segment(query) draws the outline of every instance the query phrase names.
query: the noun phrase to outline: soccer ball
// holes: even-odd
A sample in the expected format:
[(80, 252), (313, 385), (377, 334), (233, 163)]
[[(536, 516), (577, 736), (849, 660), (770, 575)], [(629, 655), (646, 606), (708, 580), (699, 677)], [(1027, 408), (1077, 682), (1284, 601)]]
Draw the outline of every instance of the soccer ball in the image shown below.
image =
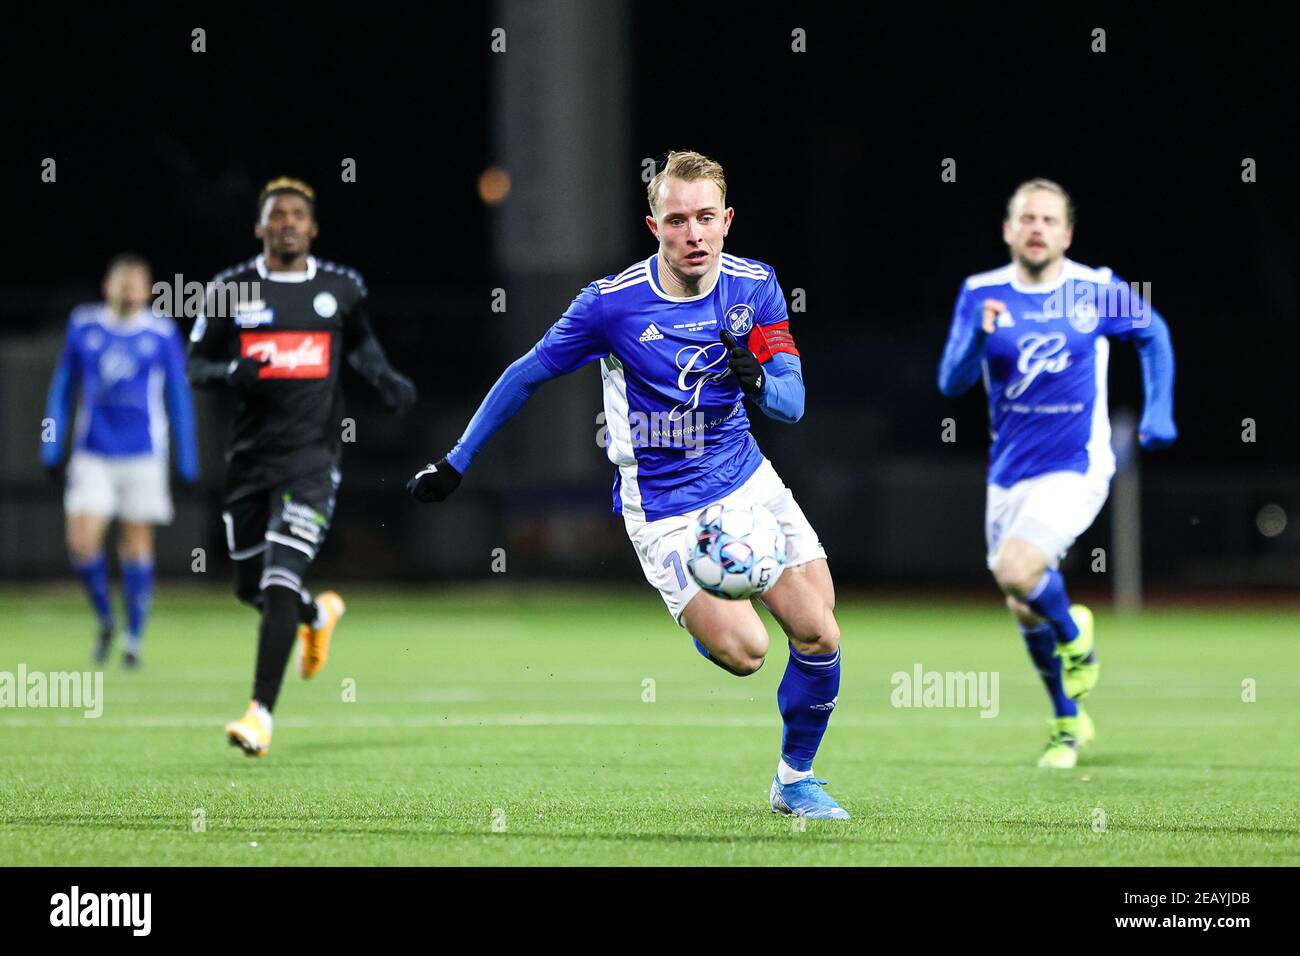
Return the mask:
[(702, 510), (697, 517), (694, 550), (687, 564), (690, 573), (703, 589), (723, 599), (742, 600), (757, 597), (771, 588), (779, 578), (785, 563), (786, 539), (775, 516), (765, 506), (731, 507), (716, 502)]

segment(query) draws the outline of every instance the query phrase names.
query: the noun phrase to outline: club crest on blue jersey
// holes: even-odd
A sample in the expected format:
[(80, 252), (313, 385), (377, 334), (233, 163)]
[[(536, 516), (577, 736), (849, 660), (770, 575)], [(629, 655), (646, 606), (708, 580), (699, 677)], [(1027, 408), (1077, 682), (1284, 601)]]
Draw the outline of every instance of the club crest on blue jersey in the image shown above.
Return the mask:
[(749, 332), (754, 322), (754, 310), (749, 304), (740, 304), (731, 307), (727, 312), (725, 318), (729, 329), (733, 335), (743, 335)]
[(99, 361), (99, 372), (102, 383), (106, 387), (111, 387), (121, 381), (127, 381), (135, 378), (138, 372), (139, 367), (135, 357), (127, 347), (113, 346), (101, 353)]
[(1081, 334), (1088, 334), (1094, 331), (1099, 323), (1099, 315), (1094, 305), (1087, 300), (1077, 302), (1069, 313), (1068, 320), (1071, 326)]

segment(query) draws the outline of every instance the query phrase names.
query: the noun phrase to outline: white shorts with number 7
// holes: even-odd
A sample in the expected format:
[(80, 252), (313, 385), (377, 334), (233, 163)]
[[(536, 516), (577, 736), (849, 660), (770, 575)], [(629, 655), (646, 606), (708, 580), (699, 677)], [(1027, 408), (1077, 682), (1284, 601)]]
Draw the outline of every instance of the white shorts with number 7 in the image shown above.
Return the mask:
[[(626, 530), (639, 558), (647, 581), (658, 590), (674, 620), (681, 624), (681, 615), (689, 602), (702, 589), (689, 573), (686, 565), (694, 547), (694, 531), (698, 512), (712, 502), (706, 502), (689, 514), (648, 521), (625, 517)], [(759, 503), (768, 508), (780, 523), (787, 542), (785, 568), (789, 568), (827, 557), (817, 535), (794, 498), (767, 458), (744, 484), (720, 500), (730, 507), (746, 507)]]

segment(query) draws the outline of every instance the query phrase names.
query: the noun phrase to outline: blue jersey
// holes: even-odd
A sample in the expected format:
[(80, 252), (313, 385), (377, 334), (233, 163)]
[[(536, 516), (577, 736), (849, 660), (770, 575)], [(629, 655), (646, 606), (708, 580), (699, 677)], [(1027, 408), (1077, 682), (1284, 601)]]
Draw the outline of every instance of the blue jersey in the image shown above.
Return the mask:
[(66, 343), (52, 382), (47, 405), (47, 417), (54, 421), (53, 441), (42, 443), (42, 460), (47, 467), (59, 464), (70, 433), (74, 431), (73, 448), (109, 457), (167, 456), (169, 422), (177, 441), (177, 469), (187, 481), (197, 476), (197, 458), (192, 401), (185, 372), (181, 338), (174, 320), (142, 310), (126, 318), (115, 317), (105, 304), (77, 307), (69, 318)]
[(722, 497), (743, 484), (761, 464), (763, 458), (752, 435), (740, 387), (726, 366), (727, 349), (719, 339), (722, 324), (764, 364), (779, 354), (797, 361), (798, 353), (789, 332), (784, 295), (770, 266), (723, 252), (717, 281), (707, 293), (690, 297), (671, 297), (660, 288), (657, 255), (585, 287), (535, 348), (536, 357), (552, 374), (566, 374), (598, 358), (601, 364), (608, 457), (618, 468), (614, 486), (614, 511), (649, 521), (688, 513)]
[[(988, 482), (1002, 487), (1054, 470), (1093, 473), (1108, 479), (1115, 469), (1107, 402), (1108, 338), (1136, 341), (1142, 353), (1146, 390), (1145, 424), (1153, 435), (1171, 433), (1173, 360), (1165, 322), (1140, 295), (1106, 269), (1092, 269), (1066, 259), (1057, 281), (1028, 287), (1017, 280), (1013, 265), (966, 278), (957, 300), (940, 374), (940, 388), (947, 395), (961, 394), (981, 373), (986, 390), (992, 437)], [(990, 298), (1006, 304), (991, 335), (981, 329), (983, 302)]]

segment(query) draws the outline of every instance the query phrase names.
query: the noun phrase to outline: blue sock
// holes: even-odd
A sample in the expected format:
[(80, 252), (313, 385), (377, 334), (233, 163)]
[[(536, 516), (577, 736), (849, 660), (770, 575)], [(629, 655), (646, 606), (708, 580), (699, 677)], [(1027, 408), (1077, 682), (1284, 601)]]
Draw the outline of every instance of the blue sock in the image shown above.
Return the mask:
[(72, 566), (86, 591), (93, 609), (102, 628), (112, 628), (114, 624), (109, 595), (107, 565), (105, 557), (102, 553), (95, 558), (85, 563), (72, 562)]
[(1074, 640), (1079, 634), (1078, 628), (1069, 612), (1070, 600), (1066, 592), (1063, 577), (1057, 570), (1048, 567), (1034, 589), (1025, 597), (1025, 602), (1036, 614), (1047, 619), (1054, 628), (1057, 643), (1064, 643)]
[(122, 561), (122, 585), (128, 625), (127, 648), (132, 651), (138, 651), (142, 641), (145, 624), (151, 608), (153, 592), (154, 574), (153, 560), (142, 562)]
[(1045, 622), (1033, 627), (1020, 626), (1029, 654), (1047, 689), (1056, 717), (1072, 717), (1078, 714), (1078, 704), (1064, 693), (1062, 677), (1062, 660), (1055, 655), (1056, 643), (1056, 631), (1050, 623)]
[(800, 654), (791, 644), (787, 667), (777, 693), (778, 706), (784, 723), (781, 758), (791, 769), (801, 772), (811, 771), (814, 759), (828, 723), (831, 713), (837, 702), (840, 682), (840, 651), (822, 655)]

